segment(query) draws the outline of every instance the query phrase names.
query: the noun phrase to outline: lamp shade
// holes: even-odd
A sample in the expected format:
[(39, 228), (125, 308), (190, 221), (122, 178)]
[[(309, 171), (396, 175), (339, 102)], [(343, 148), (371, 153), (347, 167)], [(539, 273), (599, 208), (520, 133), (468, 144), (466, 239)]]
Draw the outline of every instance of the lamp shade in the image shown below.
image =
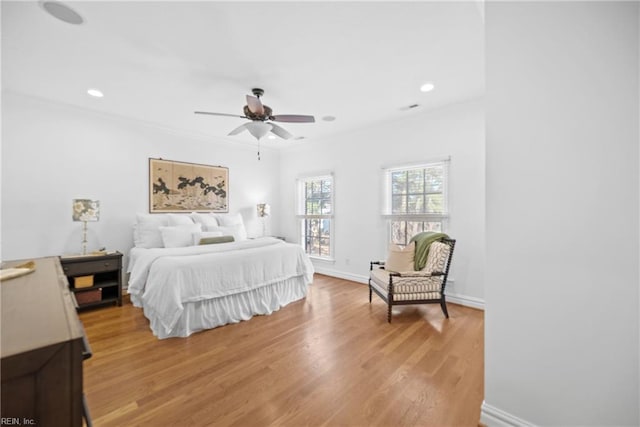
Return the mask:
[(272, 130), (272, 125), (270, 124), (259, 121), (253, 121), (244, 125), (248, 130), (255, 138), (259, 140)]
[(262, 203), (257, 205), (257, 213), (259, 217), (266, 217), (270, 215), (270, 205), (268, 204)]
[(99, 216), (100, 210), (99, 208), (100, 202), (96, 200), (82, 199), (73, 199), (73, 206), (72, 215), (73, 221), (79, 221), (83, 222), (94, 221), (99, 221)]

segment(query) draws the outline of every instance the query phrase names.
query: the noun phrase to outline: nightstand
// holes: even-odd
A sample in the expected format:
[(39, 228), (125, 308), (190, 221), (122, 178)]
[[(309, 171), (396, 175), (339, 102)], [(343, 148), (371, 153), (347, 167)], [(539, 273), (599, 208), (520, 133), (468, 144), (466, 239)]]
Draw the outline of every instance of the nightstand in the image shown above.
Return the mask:
[(73, 293), (80, 309), (116, 303), (118, 307), (122, 305), (122, 253), (115, 252), (102, 255), (72, 256), (66, 256), (60, 257), (62, 267), (69, 284), (70, 289)]

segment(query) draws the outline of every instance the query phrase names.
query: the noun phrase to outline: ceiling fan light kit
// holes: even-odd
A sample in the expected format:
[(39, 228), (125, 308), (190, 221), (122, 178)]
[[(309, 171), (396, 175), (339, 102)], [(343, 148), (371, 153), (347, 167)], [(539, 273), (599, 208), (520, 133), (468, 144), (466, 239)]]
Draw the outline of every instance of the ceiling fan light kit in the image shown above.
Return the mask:
[(272, 130), (272, 126), (271, 124), (259, 121), (254, 121), (244, 125), (249, 132), (258, 140), (259, 140), (268, 134)]

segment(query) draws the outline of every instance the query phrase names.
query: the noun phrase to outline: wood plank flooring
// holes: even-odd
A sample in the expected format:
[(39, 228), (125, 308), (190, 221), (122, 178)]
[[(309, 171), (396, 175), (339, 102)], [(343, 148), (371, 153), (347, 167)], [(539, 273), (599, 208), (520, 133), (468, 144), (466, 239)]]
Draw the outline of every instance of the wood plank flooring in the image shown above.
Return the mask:
[(386, 304), (374, 295), (373, 303), (369, 305), (367, 285), (316, 274), (307, 298), (289, 305), (269, 316), (257, 316), (248, 321), (197, 333), (188, 338), (157, 340), (152, 334), (142, 311), (129, 304), (81, 313), (80, 317), (85, 327), (94, 355), (85, 362), (84, 387), (95, 426), (322, 426), (478, 426), (483, 395), (483, 312), (448, 303), (450, 319), (445, 319), (438, 305), (406, 306), (394, 307), (392, 324), (386, 323)]

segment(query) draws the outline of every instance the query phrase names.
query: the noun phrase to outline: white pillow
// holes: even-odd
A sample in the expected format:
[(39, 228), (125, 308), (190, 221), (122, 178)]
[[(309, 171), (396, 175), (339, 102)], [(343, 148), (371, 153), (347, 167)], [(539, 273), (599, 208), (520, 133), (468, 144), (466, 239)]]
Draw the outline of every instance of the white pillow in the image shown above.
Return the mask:
[(194, 222), (192, 218), (188, 215), (182, 214), (167, 214), (169, 223), (168, 225), (171, 226), (191, 225), (195, 223)]
[(201, 231), (201, 224), (190, 224), (192, 225), (172, 226), (164, 226), (159, 228), (161, 234), (164, 247), (169, 248), (191, 246), (193, 242), (193, 234)]
[(231, 226), (242, 225), (244, 224), (242, 215), (239, 213), (235, 213), (237, 214), (218, 215), (217, 218), (220, 225), (226, 227)]
[(223, 236), (223, 232), (219, 231), (203, 231), (199, 232), (192, 233), (193, 239), (192, 245), (193, 243), (194, 247), (195, 245), (199, 245), (202, 238), (219, 237)]
[(203, 214), (194, 212), (190, 214), (190, 216), (194, 223), (198, 223), (202, 225), (203, 229), (205, 229), (208, 227), (218, 227), (218, 222), (216, 218), (213, 214)]
[(217, 231), (221, 231), (225, 235), (229, 235), (233, 236), (235, 241), (247, 240), (247, 233), (244, 224), (241, 224), (229, 226), (224, 226), (218, 227)]
[(385, 269), (390, 271), (399, 272), (414, 271), (415, 242), (412, 242), (403, 248), (396, 245), (392, 245), (389, 247), (389, 251), (387, 259), (385, 263)]
[(164, 214), (141, 214), (139, 213), (136, 215), (137, 219), (137, 223), (134, 227), (134, 246), (142, 248), (159, 248), (163, 247), (162, 237), (160, 232), (159, 227), (168, 225), (168, 217)]

